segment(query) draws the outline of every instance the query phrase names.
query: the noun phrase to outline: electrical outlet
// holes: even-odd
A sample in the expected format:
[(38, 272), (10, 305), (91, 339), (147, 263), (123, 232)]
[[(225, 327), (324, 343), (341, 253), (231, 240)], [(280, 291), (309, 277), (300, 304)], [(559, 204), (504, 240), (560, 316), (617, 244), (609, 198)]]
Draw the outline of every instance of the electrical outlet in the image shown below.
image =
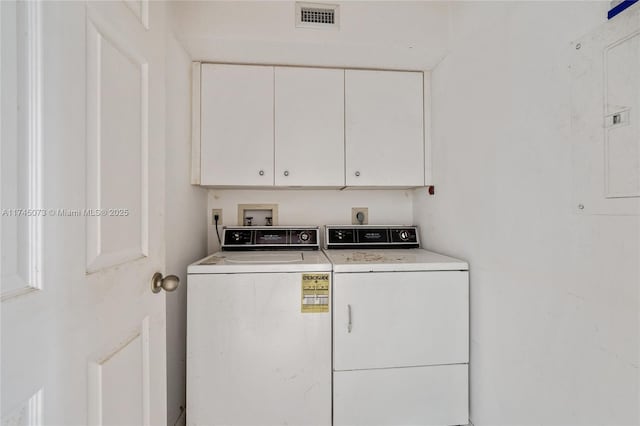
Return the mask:
[(217, 214), (218, 216), (218, 220), (217, 224), (220, 225), (224, 224), (223, 223), (222, 218), (222, 209), (212, 209), (212, 224), (214, 225), (216, 224), (215, 217)]
[(356, 207), (352, 208), (352, 224), (355, 225), (364, 225), (368, 224), (368, 208), (366, 207)]

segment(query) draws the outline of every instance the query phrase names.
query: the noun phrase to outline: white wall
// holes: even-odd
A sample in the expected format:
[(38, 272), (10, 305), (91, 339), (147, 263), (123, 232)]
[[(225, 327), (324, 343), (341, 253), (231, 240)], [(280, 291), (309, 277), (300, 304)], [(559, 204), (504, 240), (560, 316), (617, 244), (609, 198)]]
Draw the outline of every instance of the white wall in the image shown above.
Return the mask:
[(351, 207), (368, 207), (369, 224), (411, 224), (413, 219), (413, 199), (411, 191), (407, 190), (251, 190), (210, 190), (208, 197), (208, 210), (207, 215), (209, 240), (208, 252), (216, 251), (219, 247), (212, 219), (211, 209), (223, 209), (223, 225), (238, 225), (238, 204), (278, 204), (278, 225), (308, 225), (351, 224)]
[[(190, 185), (191, 143), (190, 135), (191, 125), (191, 59), (171, 32), (167, 35), (166, 68), (167, 81), (166, 94), (166, 199), (165, 203), (166, 253), (166, 267), (165, 274), (174, 274), (179, 276), (181, 283), (177, 290), (166, 294), (167, 326), (167, 417), (169, 425), (173, 425), (180, 415), (180, 406), (185, 407), (186, 345), (186, 301), (187, 265), (206, 254), (206, 190)], [(184, 421), (184, 416), (179, 420)]]
[(178, 35), (194, 59), (212, 61), (336, 66), (341, 67), (373, 67), (423, 70), (432, 68), (445, 55), (448, 36), (448, 5), (442, 2), (403, 2), (387, 1), (365, 2), (328, 2), (340, 5), (340, 31), (295, 28), (295, 1), (244, 1), (190, 2), (186, 1), (178, 3), (174, 15)]
[(635, 425), (640, 423), (638, 386), (640, 218), (636, 216), (593, 216), (576, 214), (573, 204), (569, 82), (570, 42), (604, 22), (608, 2), (513, 3), (459, 3), (452, 6), (452, 44), (450, 54), (433, 72), (433, 168), (436, 195), (428, 199), (420, 189), (415, 192), (414, 213), (428, 248), (468, 259), (471, 269), (471, 414), (474, 425)]

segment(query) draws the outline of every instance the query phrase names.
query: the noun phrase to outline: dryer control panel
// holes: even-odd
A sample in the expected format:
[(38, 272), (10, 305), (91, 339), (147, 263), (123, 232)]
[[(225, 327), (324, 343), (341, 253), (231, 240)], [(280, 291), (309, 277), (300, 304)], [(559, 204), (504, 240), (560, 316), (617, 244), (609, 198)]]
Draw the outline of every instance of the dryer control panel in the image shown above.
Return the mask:
[(347, 248), (351, 249), (356, 248), (419, 248), (419, 239), (417, 226), (386, 226), (364, 225), (356, 226), (348, 225), (326, 225), (326, 248), (331, 249)]

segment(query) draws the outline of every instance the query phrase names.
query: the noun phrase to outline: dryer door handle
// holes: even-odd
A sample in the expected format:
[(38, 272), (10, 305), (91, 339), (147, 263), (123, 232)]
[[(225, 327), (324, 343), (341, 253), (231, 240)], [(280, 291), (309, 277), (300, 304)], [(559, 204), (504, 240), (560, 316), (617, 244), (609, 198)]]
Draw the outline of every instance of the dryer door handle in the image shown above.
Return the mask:
[(352, 311), (351, 306), (349, 303), (347, 306), (347, 312), (348, 320), (347, 329), (348, 333), (351, 333), (352, 331)]

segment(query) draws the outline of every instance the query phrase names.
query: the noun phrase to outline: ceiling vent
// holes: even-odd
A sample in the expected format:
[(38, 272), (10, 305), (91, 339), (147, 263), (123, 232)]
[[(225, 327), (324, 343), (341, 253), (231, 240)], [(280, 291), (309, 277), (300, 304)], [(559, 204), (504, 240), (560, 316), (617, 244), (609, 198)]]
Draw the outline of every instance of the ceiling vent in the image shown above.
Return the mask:
[(296, 2), (296, 27), (303, 28), (330, 29), (337, 29), (339, 24), (339, 5), (300, 2)]

